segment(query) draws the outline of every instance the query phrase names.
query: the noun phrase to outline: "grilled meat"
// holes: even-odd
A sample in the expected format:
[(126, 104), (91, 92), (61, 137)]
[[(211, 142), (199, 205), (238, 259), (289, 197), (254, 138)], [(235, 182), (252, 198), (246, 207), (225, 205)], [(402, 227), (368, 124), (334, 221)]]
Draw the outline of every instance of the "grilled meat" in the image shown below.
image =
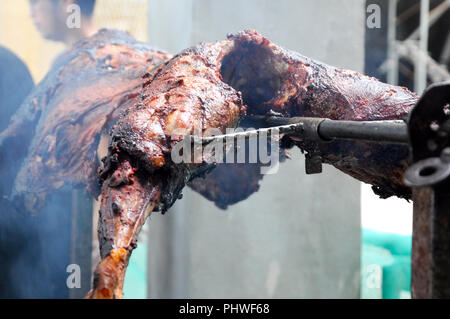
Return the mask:
[(101, 133), (108, 131), (120, 113), (135, 103), (140, 94), (144, 74), (162, 61), (167, 59), (170, 55), (153, 49), (145, 44), (139, 43), (126, 33), (108, 30), (103, 30), (92, 37), (78, 42), (72, 49), (61, 56), (51, 71), (24, 102), (8, 127), (0, 136), (0, 144), (5, 154), (7, 145), (18, 145), (13, 149), (17, 152), (8, 156), (15, 156), (17, 161), (25, 160), (16, 180), (13, 195), (16, 203), (24, 203), (28, 211), (37, 212), (44, 206), (46, 196), (56, 190), (64, 187), (71, 188), (76, 186), (89, 187), (93, 194), (98, 193), (98, 178), (97, 170), (99, 165), (96, 152)]
[[(108, 131), (119, 114), (138, 102), (142, 84), (149, 79), (142, 78), (146, 71), (171, 56), (138, 43), (126, 34), (115, 31), (102, 30), (98, 35), (77, 44), (59, 60), (59, 66), (55, 67), (25, 102), (6, 131), (0, 134), (0, 145), (22, 145), (7, 154), (19, 160), (25, 156), (28, 142), (32, 140), (28, 155), (15, 184), (14, 194), (23, 198), (29, 211), (38, 211), (45, 202), (43, 198), (54, 190), (65, 186), (88, 185), (93, 194), (97, 194), (98, 188), (96, 171), (98, 166), (96, 151), (100, 133)], [(284, 116), (315, 116), (336, 119), (367, 120), (398, 119), (406, 116), (418, 97), (404, 88), (391, 86), (352, 71), (334, 68), (278, 47), (254, 31), (246, 31), (232, 37), (214, 46), (229, 45), (234, 47), (221, 55), (222, 63), (217, 71), (223, 81), (242, 93), (250, 115), (273, 113)], [(373, 185), (383, 197), (393, 195), (408, 197), (410, 192), (401, 182), (403, 171), (407, 163), (408, 148), (402, 146), (369, 144), (361, 142), (339, 142), (320, 145), (323, 160), (348, 174)], [(193, 181), (190, 186), (223, 207), (243, 199), (258, 189), (258, 181), (262, 178), (258, 168), (261, 164), (219, 164), (217, 169), (200, 181)], [(238, 189), (229, 186), (236, 185), (233, 175), (242, 176), (239, 172), (244, 167), (247, 172), (249, 183), (238, 183)], [(296, 142), (305, 152), (312, 151), (307, 143)]]
[[(103, 30), (95, 36), (80, 42), (60, 59), (58, 64), (24, 103), (7, 130), (0, 134), (0, 147), (23, 140), (23, 149), (28, 149), (26, 141), (33, 136), (23, 167), (16, 180), (14, 194), (18, 202), (23, 202), (28, 211), (37, 211), (45, 202), (45, 197), (58, 189), (80, 185), (89, 188), (93, 194), (97, 194), (97, 150), (101, 134), (110, 131), (108, 156), (103, 160), (99, 233), (102, 260), (94, 277), (94, 287), (87, 297), (100, 298), (120, 298), (127, 264), (141, 226), (152, 211), (166, 211), (179, 197), (186, 183), (222, 208), (246, 198), (258, 189), (263, 163), (231, 164), (214, 163), (214, 154), (205, 152), (187, 162), (175, 163), (171, 155), (174, 148), (187, 135), (194, 134), (197, 128), (204, 136), (214, 127), (220, 131), (238, 126), (244, 115), (308, 116), (350, 120), (383, 120), (405, 118), (418, 97), (404, 88), (391, 86), (355, 72), (331, 67), (279, 47), (253, 30), (242, 32), (215, 43), (204, 43), (184, 51), (169, 60), (170, 55), (152, 49), (119, 32)], [(348, 174), (373, 185), (380, 195), (408, 197), (410, 192), (402, 183), (402, 174), (408, 162), (408, 149), (402, 146), (336, 141), (319, 146), (323, 160)], [(314, 151), (306, 140), (281, 144), (285, 148), (296, 145), (306, 152)], [(286, 154), (283, 148), (279, 157), (284, 158)]]
[(102, 190), (99, 233), (102, 260), (95, 275), (94, 288), (88, 297), (101, 298), (121, 297), (125, 268), (134, 245), (135, 240), (140, 228), (151, 211), (168, 209), (179, 196), (181, 190), (187, 182), (201, 172), (204, 165), (213, 154), (200, 154), (200, 158), (192, 157), (192, 161), (174, 164), (171, 157), (171, 149), (183, 139), (185, 135), (194, 133), (197, 128), (202, 133), (214, 127), (224, 133), (226, 128), (236, 126), (240, 117), (246, 113), (241, 97), (237, 91), (221, 81), (220, 68), (223, 54), (232, 48), (232, 40), (213, 44), (205, 44), (181, 53), (151, 72), (143, 89), (142, 100), (124, 113), (112, 130), (109, 152), (102, 175), (104, 179)]
[[(392, 86), (353, 71), (332, 67), (279, 47), (254, 31), (247, 31), (228, 37), (235, 42), (235, 48), (223, 58), (221, 73), (224, 81), (242, 93), (248, 115), (274, 115), (287, 117), (300, 116), (328, 118), (338, 120), (350, 120), (361, 121), (405, 119), (418, 99), (417, 95), (402, 87)], [(410, 189), (404, 186), (402, 180), (404, 171), (409, 163), (409, 151), (407, 146), (348, 141), (336, 141), (319, 145), (319, 149), (315, 150), (315, 145), (304, 141), (294, 141), (296, 145), (306, 153), (319, 151), (324, 163), (330, 164), (342, 171), (366, 183), (372, 184), (375, 192), (383, 198), (395, 195), (409, 199), (411, 195)], [(218, 207), (225, 207), (245, 198), (258, 189), (258, 183), (262, 178), (259, 168), (261, 164), (248, 164), (218, 164), (216, 169), (202, 179), (191, 181), (190, 186), (207, 198), (215, 202)], [(239, 187), (239, 192), (234, 190)]]
[[(103, 259), (97, 271), (90, 297), (102, 298), (121, 297), (125, 269), (139, 230), (151, 210), (167, 210), (178, 197), (185, 184), (203, 173), (210, 154), (206, 153), (195, 161), (174, 164), (171, 152), (184, 136), (194, 134), (197, 127), (205, 136), (208, 129), (219, 128), (223, 133), (226, 128), (235, 127), (246, 108), (249, 115), (277, 114), (285, 117), (298, 116), (314, 116), (352, 120), (382, 120), (403, 118), (416, 102), (417, 96), (403, 88), (394, 87), (354, 72), (331, 67), (278, 47), (254, 31), (245, 31), (220, 42), (199, 45), (181, 53), (151, 72), (142, 92), (142, 100), (125, 112), (112, 130), (109, 151), (102, 174), (103, 179), (99, 234)], [(387, 194), (409, 195), (401, 181), (401, 174), (407, 162), (408, 151), (405, 147), (387, 146), (350, 142), (335, 142), (321, 148), (325, 161), (365, 182), (373, 183)], [(222, 207), (245, 198), (256, 189), (261, 176), (258, 168), (262, 163), (256, 163), (251, 166), (221, 164), (222, 168), (211, 171), (204, 181), (192, 181), (192, 186)], [(296, 142), (305, 151), (310, 151), (308, 143)], [(244, 190), (243, 195), (234, 196), (238, 191)]]

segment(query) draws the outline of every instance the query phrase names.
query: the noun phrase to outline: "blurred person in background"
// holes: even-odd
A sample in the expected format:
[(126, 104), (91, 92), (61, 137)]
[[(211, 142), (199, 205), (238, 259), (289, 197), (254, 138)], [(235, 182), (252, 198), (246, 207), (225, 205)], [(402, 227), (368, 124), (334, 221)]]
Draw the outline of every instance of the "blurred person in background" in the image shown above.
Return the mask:
[[(20, 163), (15, 162), (3, 153), (0, 153), (0, 165), (2, 181), (0, 184), (0, 254), (1, 258), (0, 267), (0, 298), (4, 298), (16, 296), (13, 288), (16, 283), (11, 282), (11, 273), (16, 264), (17, 254), (11, 247), (21, 248), (24, 242), (22, 235), (16, 235), (19, 233), (26, 233), (26, 223), (23, 223), (20, 217), (16, 217), (15, 212), (4, 199), (9, 193), (18, 170), (20, 166)], [(22, 60), (13, 53), (4, 47), (0, 47), (0, 133), (4, 131), (9, 124), (11, 118), (34, 87), (34, 83), (30, 73), (27, 67)], [(8, 145), (9, 149), (15, 145)]]
[(30, 73), (27, 67), (20, 58), (6, 48), (0, 47), (0, 103), (1, 107), (0, 126), (0, 132), (2, 132), (7, 126), (11, 117), (16, 111), (26, 97), (34, 87), (34, 83)]
[[(66, 284), (67, 274), (66, 269), (67, 263), (70, 259), (70, 251), (67, 247), (70, 239), (70, 235), (67, 230), (70, 226), (70, 216), (66, 214), (53, 214), (54, 211), (66, 208), (71, 199), (71, 193), (56, 196), (49, 207), (35, 217), (16, 210), (4, 197), (9, 195), (19, 168), (22, 162), (15, 160), (6, 154), (0, 153), (0, 168), (7, 167), (1, 170), (2, 180), (0, 187), (0, 298), (69, 298), (69, 290)], [(96, 33), (92, 19), (95, 6), (95, 0), (29, 0), (31, 18), (42, 37), (48, 40), (64, 43), (67, 51), (77, 41)], [(2, 57), (0, 62), (3, 67), (3, 59), (7, 69), (1, 69), (0, 77), (2, 94), (0, 98), (2, 109), (8, 110), (8, 116), (0, 116), (0, 122), (6, 120), (3, 129), (8, 125), (11, 116), (17, 109), (31, 90), (33, 85), (24, 93), (20, 101), (12, 104), (9, 100), (18, 96), (20, 86), (27, 84), (28, 80), (16, 78), (16, 72), (24, 73), (25, 66), (14, 66), (8, 53), (8, 59)], [(59, 64), (58, 57), (53, 63), (52, 68), (57, 68)]]
[[(19, 107), (34, 87), (34, 83), (30, 73), (27, 67), (22, 60), (13, 53), (4, 47), (0, 47), (0, 110), (1, 114), (0, 119), (0, 133), (4, 131), (9, 124), (11, 117), (15, 114)], [(2, 173), (3, 182), (0, 185), (0, 195), (3, 196), (9, 193), (9, 191), (15, 176), (15, 170), (9, 169)], [(0, 154), (0, 165), (6, 165), (3, 154)]]
[(96, 0), (29, 0), (31, 11), (31, 16), (36, 27), (43, 37), (48, 40), (65, 43), (67, 49), (75, 42), (83, 38), (91, 36), (97, 32), (92, 19)]

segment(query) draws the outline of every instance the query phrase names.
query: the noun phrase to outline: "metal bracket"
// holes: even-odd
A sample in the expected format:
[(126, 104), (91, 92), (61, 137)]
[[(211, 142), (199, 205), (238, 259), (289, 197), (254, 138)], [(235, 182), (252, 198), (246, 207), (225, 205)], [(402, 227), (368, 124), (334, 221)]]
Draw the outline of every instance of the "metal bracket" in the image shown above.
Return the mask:
[(417, 298), (450, 298), (450, 81), (430, 86), (422, 96), (411, 113), (408, 124), (413, 166), (412, 164), (405, 173), (404, 180), (406, 185), (413, 187), (414, 212), (413, 219), (412, 281), (412, 297)]
[(317, 174), (322, 173), (322, 158), (319, 150), (317, 148), (312, 152), (308, 152), (310, 153), (305, 154), (305, 168), (306, 174)]

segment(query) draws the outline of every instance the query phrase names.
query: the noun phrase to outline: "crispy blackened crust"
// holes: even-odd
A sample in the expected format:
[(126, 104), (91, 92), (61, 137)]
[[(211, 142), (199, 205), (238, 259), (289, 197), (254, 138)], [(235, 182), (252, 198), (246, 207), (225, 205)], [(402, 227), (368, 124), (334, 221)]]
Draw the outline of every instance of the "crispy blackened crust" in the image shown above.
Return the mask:
[[(143, 76), (154, 67), (171, 56), (138, 42), (126, 33), (110, 30), (103, 30), (92, 37), (76, 43), (72, 49), (61, 56), (56, 64), (45, 78), (29, 96), (13, 119), (8, 129), (0, 134), (0, 147), (12, 142), (26, 149), (30, 145), (27, 156), (16, 180), (13, 194), (16, 202), (25, 202), (28, 211), (38, 212), (45, 203), (46, 195), (64, 187), (88, 186), (94, 196), (98, 194), (98, 170), (97, 147), (102, 132), (107, 132), (120, 114), (126, 109), (135, 104), (144, 82)], [(21, 161), (24, 157), (17, 153), (17, 160)]]
[(157, 68), (148, 75), (148, 80), (144, 85), (141, 101), (127, 111), (112, 129), (110, 153), (106, 161), (106, 169), (101, 173), (105, 175), (116, 160), (117, 152), (125, 152), (135, 159), (139, 166), (148, 171), (149, 174), (156, 173), (166, 174), (164, 185), (166, 187), (159, 207), (165, 210), (173, 204), (185, 183), (197, 175), (198, 169), (206, 158), (197, 159), (200, 163), (184, 163), (173, 165), (171, 158), (171, 149), (187, 135), (196, 134), (205, 134), (208, 129), (215, 128), (224, 133), (226, 128), (234, 128), (246, 110), (239, 93), (221, 80), (220, 68), (223, 54), (230, 50), (232, 44), (228, 40), (214, 44), (202, 44), (197, 47), (184, 51)]
[[(95, 275), (94, 288), (88, 296), (98, 298), (121, 298), (126, 267), (138, 233), (147, 216), (154, 210), (166, 210), (175, 202), (186, 183), (205, 172), (205, 156), (188, 163), (173, 163), (170, 150), (186, 135), (195, 133), (195, 129), (206, 135), (208, 129), (216, 128), (223, 132), (230, 127), (236, 127), (245, 115), (277, 114), (284, 117), (308, 116), (350, 120), (383, 120), (405, 118), (417, 100), (417, 95), (403, 88), (391, 86), (355, 72), (332, 67), (279, 47), (254, 31), (250, 30), (229, 36), (227, 40), (214, 43), (204, 43), (186, 50), (163, 63), (171, 55), (152, 50), (121, 33), (102, 31), (98, 35), (77, 44), (72, 51), (58, 61), (58, 65), (36, 89), (22, 107), (7, 130), (0, 135), (0, 146), (11, 140), (35, 133), (23, 168), (16, 181), (15, 194), (24, 198), (28, 211), (40, 210), (36, 198), (67, 185), (96, 185), (97, 149), (100, 134), (112, 127), (109, 149), (101, 174), (103, 180), (99, 232), (102, 260)], [(402, 184), (402, 174), (409, 160), (407, 147), (388, 145), (377, 145), (359, 142), (333, 142), (319, 146), (323, 160), (346, 173), (375, 186), (382, 196), (395, 195), (408, 198), (409, 190)], [(191, 186), (222, 207), (244, 199), (257, 190), (260, 178), (260, 163), (229, 166), (224, 164), (200, 181), (193, 181)], [(311, 143), (295, 142), (304, 151), (311, 152)]]
[[(403, 87), (393, 86), (353, 71), (333, 67), (305, 57), (298, 53), (286, 50), (274, 44), (253, 30), (249, 30), (227, 37), (234, 42), (234, 49), (223, 58), (221, 73), (224, 81), (242, 93), (244, 101), (248, 106), (247, 115), (258, 115), (275, 114), (286, 117), (301, 116), (360, 121), (389, 120), (405, 119), (418, 99), (417, 95)], [(319, 146), (323, 161), (362, 181), (373, 185), (375, 192), (384, 198), (394, 195), (410, 199), (410, 189), (403, 185), (403, 174), (409, 163), (409, 151), (408, 146), (388, 145), (360, 142), (336, 141)], [(216, 178), (229, 179), (231, 175), (213, 173), (204, 180), (201, 187), (193, 186), (207, 197), (214, 200), (214, 195), (206, 184), (212, 184), (211, 189), (216, 189), (218, 183), (229, 184), (233, 181), (217, 181)], [(313, 152), (313, 144), (304, 141), (294, 143), (305, 152)], [(253, 180), (262, 179), (256, 168)], [(225, 194), (220, 194), (218, 198), (223, 198)]]
[[(104, 160), (105, 166), (100, 173), (103, 179), (102, 202), (100, 212), (99, 236), (102, 261), (97, 269), (93, 289), (87, 297), (100, 298), (121, 298), (125, 271), (129, 256), (135, 245), (133, 241), (148, 214), (142, 211), (160, 210), (165, 211), (173, 204), (188, 181), (202, 172), (206, 158), (202, 156), (194, 162), (173, 163), (171, 149), (187, 135), (198, 133), (205, 134), (208, 129), (214, 128), (224, 132), (226, 128), (235, 127), (245, 110), (240, 93), (221, 81), (220, 68), (220, 54), (229, 49), (230, 42), (208, 45), (201, 45), (194, 49), (187, 50), (161, 65), (146, 76), (148, 80), (143, 87), (141, 100), (122, 115), (111, 131), (111, 142), (108, 155)], [(148, 186), (142, 186), (146, 181), (150, 181)]]
[[(377, 120), (401, 118), (407, 114), (418, 97), (404, 88), (393, 87), (355, 72), (334, 68), (280, 48), (254, 31), (246, 31), (230, 37), (224, 41), (201, 45), (184, 51), (151, 72), (143, 88), (141, 101), (126, 111), (112, 129), (109, 151), (102, 174), (103, 179), (100, 235), (103, 260), (98, 269), (91, 297), (120, 297), (126, 265), (133, 247), (133, 238), (144, 221), (140, 208), (165, 210), (172, 205), (187, 182), (203, 172), (205, 157), (201, 157), (199, 162), (174, 164), (170, 151), (186, 135), (195, 134), (196, 127), (204, 135), (208, 129), (217, 128), (223, 132), (226, 128), (235, 127), (246, 110), (252, 115), (276, 114), (287, 117), (296, 116), (312, 116), (351, 120)], [(388, 194), (394, 193), (406, 197), (400, 177), (407, 153), (406, 148), (350, 142), (334, 142), (321, 147), (324, 161), (363, 181), (374, 184)], [(192, 181), (191, 186), (221, 207), (245, 198), (258, 189), (260, 163), (241, 166), (222, 164), (203, 180), (199, 179)], [(311, 151), (310, 143), (295, 143), (305, 151)], [(151, 187), (143, 187), (140, 181), (151, 180)], [(151, 194), (156, 188), (160, 196), (151, 200)], [(136, 170), (141, 175), (139, 180), (133, 181)], [(133, 220), (123, 221), (133, 215)], [(128, 231), (119, 231), (125, 226)]]

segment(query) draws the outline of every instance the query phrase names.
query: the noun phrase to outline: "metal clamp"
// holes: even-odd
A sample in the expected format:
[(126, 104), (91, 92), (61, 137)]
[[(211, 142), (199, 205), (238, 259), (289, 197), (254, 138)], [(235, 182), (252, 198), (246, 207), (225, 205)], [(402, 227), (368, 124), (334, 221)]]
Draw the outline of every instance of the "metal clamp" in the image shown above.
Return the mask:
[(422, 96), (410, 114), (408, 125), (413, 165), (409, 167), (404, 176), (404, 181), (406, 185), (413, 187), (414, 210), (413, 217), (412, 284), (411, 290), (414, 298), (450, 298), (450, 82), (431, 85)]

